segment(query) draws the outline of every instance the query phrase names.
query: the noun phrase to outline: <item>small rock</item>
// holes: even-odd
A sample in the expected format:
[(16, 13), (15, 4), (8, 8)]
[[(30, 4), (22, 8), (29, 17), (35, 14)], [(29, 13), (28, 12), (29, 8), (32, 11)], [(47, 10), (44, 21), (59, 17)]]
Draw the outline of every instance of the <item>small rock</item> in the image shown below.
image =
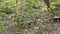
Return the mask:
[(59, 21), (60, 20), (60, 16), (54, 16), (53, 19)]

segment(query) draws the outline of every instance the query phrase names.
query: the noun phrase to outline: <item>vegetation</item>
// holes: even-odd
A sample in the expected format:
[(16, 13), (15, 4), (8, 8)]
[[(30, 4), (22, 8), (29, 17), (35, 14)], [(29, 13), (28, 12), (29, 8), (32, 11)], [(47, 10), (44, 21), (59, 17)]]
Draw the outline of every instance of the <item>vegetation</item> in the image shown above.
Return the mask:
[[(36, 24), (34, 23), (38, 20), (36, 19), (40, 19), (40, 17), (48, 16), (52, 14), (52, 16), (60, 16), (60, 0), (0, 0), (0, 31), (5, 31), (3, 32), (7, 33), (6, 30), (7, 32), (6, 28), (8, 28), (4, 26), (13, 27), (18, 28), (14, 30), (18, 30), (17, 29), (19, 30), (24, 29), (28, 29), (32, 27), (30, 26), (34, 26), (36, 25), (32, 25), (30, 24)], [(43, 4), (43, 2), (44, 2), (44, 3)], [(44, 18), (43, 17), (43, 19), (44, 19)], [(32, 23), (31, 22), (32, 20)], [(6, 24), (7, 24), (7, 25), (6, 26)]]

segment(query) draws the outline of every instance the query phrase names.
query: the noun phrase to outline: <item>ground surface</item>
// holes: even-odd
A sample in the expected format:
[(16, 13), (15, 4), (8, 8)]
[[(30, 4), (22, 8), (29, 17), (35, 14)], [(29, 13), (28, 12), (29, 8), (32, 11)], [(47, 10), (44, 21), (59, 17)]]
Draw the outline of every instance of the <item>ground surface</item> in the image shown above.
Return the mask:
[[(7, 33), (5, 34), (60, 34), (60, 22), (56, 21), (54, 21), (51, 15), (46, 15), (46, 12), (45, 14), (44, 12), (45, 16), (41, 16), (42, 14), (37, 11), (41, 9), (42, 8), (37, 9), (35, 8), (31, 8), (33, 9), (38, 12), (33, 13), (35, 14), (31, 20), (30, 21), (28, 17), (23, 18), (22, 21), (23, 22), (25, 22), (26, 21), (31, 23), (29, 28), (27, 29), (22, 29), (18, 28), (18, 26), (15, 27), (13, 24), (13, 19), (11, 23), (10, 20), (11, 18), (12, 20), (12, 15), (14, 15), (14, 13), (12, 14), (8, 14), (8, 18), (6, 17), (1, 17), (0, 15), (0, 21), (2, 21), (5, 25), (5, 29), (6, 27)], [(29, 14), (30, 13), (27, 9), (31, 10), (28, 6), (24, 5), (23, 4), (20, 10), (21, 13), (19, 14), (26, 14), (24, 13), (28, 14), (27, 13)], [(0, 34), (4, 34), (4, 32), (0, 32)], [(32, 13), (31, 12), (31, 14), (32, 14)]]

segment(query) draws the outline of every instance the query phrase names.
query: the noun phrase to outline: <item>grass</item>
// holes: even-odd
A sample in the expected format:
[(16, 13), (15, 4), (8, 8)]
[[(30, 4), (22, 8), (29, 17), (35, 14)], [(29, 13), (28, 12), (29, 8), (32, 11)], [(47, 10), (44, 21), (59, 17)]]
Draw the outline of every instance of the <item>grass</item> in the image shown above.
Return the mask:
[[(51, 12), (47, 11), (46, 7), (43, 7), (42, 9), (36, 10), (31, 7), (33, 6), (37, 6), (40, 2), (40, 0), (28, 0), (28, 2), (24, 3), (26, 2), (22, 2), (18, 1), (17, 4), (15, 0), (4, 0), (4, 2), (0, 2), (1, 6), (4, 11), (5, 12), (9, 11), (8, 12), (10, 11), (8, 10), (7, 9), (7, 8), (13, 10), (15, 10), (17, 14), (21, 11), (18, 10), (22, 8), (19, 7), (23, 7), (25, 5), (29, 6), (28, 7), (26, 10), (26, 14), (18, 14), (20, 15), (13, 17), (18, 19), (14, 22), (14, 20), (13, 18), (12, 20), (14, 23), (14, 26), (18, 25), (20, 27), (21, 25), (21, 28), (26, 29), (30, 28), (29, 27), (29, 26), (28, 22), (23, 22), (25, 21), (22, 22), (20, 23), (21, 18), (22, 20), (26, 15), (26, 17), (30, 17), (28, 18), (32, 20), (36, 15), (34, 14), (37, 12), (41, 13), (40, 14), (40, 16), (44, 16), (44, 12), (49, 14)], [(6, 30), (3, 23), (1, 21), (0, 23), (0, 30), (6, 31)], [(6, 17), (7, 14), (6, 13), (0, 13), (0, 16), (5, 17)], [(57, 0), (56, 1), (51, 3), (51, 7), (54, 8), (56, 7), (54, 6)], [(14, 4), (14, 6), (12, 5), (9, 4)], [(27, 4), (26, 5), (26, 3), (27, 3)], [(15, 5), (16, 5), (16, 6), (15, 7)], [(18, 7), (18, 5), (19, 5), (19, 6)], [(12, 7), (11, 8), (11, 6), (12, 6)], [(43, 9), (43, 8), (44, 8), (45, 9)], [(18, 13), (18, 11), (19, 11), (19, 12)], [(21, 24), (22, 23), (22, 26)], [(19, 20), (19, 19), (20, 19), (20, 20)]]

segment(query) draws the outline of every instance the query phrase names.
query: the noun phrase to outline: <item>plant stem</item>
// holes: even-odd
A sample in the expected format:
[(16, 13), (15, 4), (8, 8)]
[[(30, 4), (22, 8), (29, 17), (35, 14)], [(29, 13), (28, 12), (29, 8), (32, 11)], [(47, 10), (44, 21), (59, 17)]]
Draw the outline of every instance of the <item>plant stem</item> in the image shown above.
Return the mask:
[(18, 4), (18, 0), (16, 0), (16, 15), (19, 15), (19, 11), (18, 13), (19, 8), (17, 7), (19, 7)]

